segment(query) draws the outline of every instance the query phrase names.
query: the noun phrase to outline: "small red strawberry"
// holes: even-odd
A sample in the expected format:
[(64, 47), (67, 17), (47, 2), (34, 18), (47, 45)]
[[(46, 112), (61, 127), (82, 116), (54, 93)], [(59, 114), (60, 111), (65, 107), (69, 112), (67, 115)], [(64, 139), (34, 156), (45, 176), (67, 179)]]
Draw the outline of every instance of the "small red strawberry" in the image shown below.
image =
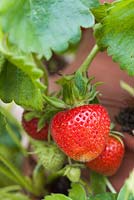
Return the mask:
[(124, 144), (123, 142), (118, 136), (110, 135), (108, 139), (108, 140), (107, 144), (103, 152), (95, 159), (90, 162), (86, 163), (87, 166), (94, 171), (96, 171), (96, 172), (106, 176), (110, 176), (116, 173), (116, 172), (120, 166), (124, 155)]
[(110, 129), (110, 120), (108, 114), (106, 110), (103, 106), (95, 104), (91, 104), (89, 105), (85, 105), (73, 108), (69, 110), (57, 113), (53, 118), (51, 122), (51, 133), (54, 140), (61, 149), (66, 154), (71, 158), (75, 160), (84, 162), (92, 160), (95, 158), (104, 150)]
[(42, 129), (38, 131), (37, 128), (38, 130), (38, 119), (36, 118), (31, 119), (30, 121), (26, 121), (24, 117), (24, 113), (22, 119), (22, 124), (24, 129), (27, 133), (27, 134), (33, 138), (33, 139), (40, 140), (47, 140), (48, 134), (48, 124), (45, 124), (45, 125)]

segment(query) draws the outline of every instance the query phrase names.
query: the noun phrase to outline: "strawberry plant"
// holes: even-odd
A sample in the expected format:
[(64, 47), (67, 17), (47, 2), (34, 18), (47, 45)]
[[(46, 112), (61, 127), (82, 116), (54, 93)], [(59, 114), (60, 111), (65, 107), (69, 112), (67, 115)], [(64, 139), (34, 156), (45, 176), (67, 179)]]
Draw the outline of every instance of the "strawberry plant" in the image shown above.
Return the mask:
[[(119, 64), (121, 70), (125, 70), (128, 75), (133, 76), (134, 72), (133, 66), (134, 60), (134, 31), (133, 27), (134, 7), (134, 0), (116, 0), (112, 3), (106, 3), (102, 4), (97, 0), (41, 0), (0, 0), (0, 100), (5, 104), (14, 102), (24, 109), (21, 124), (10, 114), (9, 109), (5, 109), (0, 103), (0, 198), (7, 200), (44, 200), (109, 200), (130, 200), (134, 199), (134, 193), (133, 189), (134, 181), (134, 172), (131, 172), (130, 176), (126, 181), (119, 192), (114, 189), (107, 176), (112, 176), (119, 170), (124, 154), (124, 145), (121, 134), (116, 131), (112, 131), (110, 126), (111, 122), (107, 108), (100, 104), (99, 100), (100, 94), (96, 87), (102, 83), (98, 82), (94, 83), (93, 78), (88, 75), (88, 70), (92, 61), (96, 58), (97, 53), (104, 51), (116, 62)], [(55, 81), (60, 88), (52, 92), (50, 89), (51, 83), (49, 74), (45, 64), (49, 62), (53, 55), (62, 56), (67, 60), (71, 54), (74, 59), (80, 39), (85, 29), (91, 29), (96, 42), (89, 54), (82, 64), (71, 74), (65, 74), (59, 73), (59, 78)], [(55, 190), (60, 182), (59, 188), (68, 185), (65, 191)], [(23, 145), (23, 138), (27, 135), (28, 146)], [(26, 162), (29, 166), (30, 172), (26, 172)], [(84, 179), (83, 172), (91, 177)], [(106, 71), (106, 76), (110, 72)], [(54, 65), (51, 59), (51, 65)]]

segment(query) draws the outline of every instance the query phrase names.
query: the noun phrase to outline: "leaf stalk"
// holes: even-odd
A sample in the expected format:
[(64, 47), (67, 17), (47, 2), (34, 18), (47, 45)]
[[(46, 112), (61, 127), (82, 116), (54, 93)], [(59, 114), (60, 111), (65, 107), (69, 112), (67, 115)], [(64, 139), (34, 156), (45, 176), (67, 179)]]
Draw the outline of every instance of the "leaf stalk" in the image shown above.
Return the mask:
[(99, 48), (97, 44), (96, 43), (87, 57), (84, 61), (83, 63), (78, 70), (78, 71), (83, 72), (87, 72), (87, 70), (88, 70), (91, 63), (99, 51)]

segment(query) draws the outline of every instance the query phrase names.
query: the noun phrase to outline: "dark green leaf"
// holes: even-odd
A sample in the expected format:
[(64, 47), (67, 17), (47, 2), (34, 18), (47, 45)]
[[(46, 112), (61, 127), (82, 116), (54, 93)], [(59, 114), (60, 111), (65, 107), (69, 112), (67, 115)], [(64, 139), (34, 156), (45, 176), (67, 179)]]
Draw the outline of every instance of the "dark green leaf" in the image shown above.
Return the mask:
[(0, 23), (1, 21), (3, 31), (9, 36), (9, 40), (13, 43), (18, 45), (20, 49), (21, 49), (25, 52), (35, 52), (39, 54), (42, 54), (46, 56), (46, 58), (50, 58), (52, 53), (51, 50), (57, 52), (61, 52), (67, 49), (70, 43), (74, 44), (80, 40), (81, 32), (80, 26), (86, 28), (94, 26), (94, 18), (92, 14), (89, 10), (89, 8), (98, 5), (98, 0), (69, 0), (71, 1), (65, 0), (50, 0), (48, 1), (44, 0), (40, 0), (36, 1), (36, 0), (31, 1), (19, 0), (18, 1), (14, 0), (10, 1), (11, 0), (0, 0)]
[(62, 194), (53, 194), (48, 196), (47, 196), (43, 199), (46, 200), (72, 200), (72, 199)]
[(130, 75), (134, 75), (134, 66), (133, 68), (134, 60), (134, 20), (132, 20), (134, 17), (134, 1), (132, 0), (123, 0), (119, 1), (115, 1), (107, 11), (107, 15), (101, 20), (101, 24), (97, 25), (95, 30), (95, 34), (99, 48), (103, 50), (107, 47), (108, 54), (111, 55), (114, 61), (119, 63), (121, 67), (122, 70), (127, 70), (128, 74)]
[[(101, 193), (103, 194), (99, 194), (93, 197), (90, 197), (89, 200), (116, 200), (117, 199), (117, 195), (112, 193), (103, 193), (105, 194)], [(124, 200), (123, 198), (122, 200)]]
[(85, 190), (81, 184), (77, 183), (73, 183), (71, 186), (71, 189), (69, 191), (69, 197), (73, 199), (74, 200), (86, 200), (87, 199)]
[(96, 173), (97, 172), (91, 172), (91, 174), (90, 178), (92, 191), (94, 194), (97, 194), (106, 192), (106, 185), (105, 181), (104, 176), (101, 175)]

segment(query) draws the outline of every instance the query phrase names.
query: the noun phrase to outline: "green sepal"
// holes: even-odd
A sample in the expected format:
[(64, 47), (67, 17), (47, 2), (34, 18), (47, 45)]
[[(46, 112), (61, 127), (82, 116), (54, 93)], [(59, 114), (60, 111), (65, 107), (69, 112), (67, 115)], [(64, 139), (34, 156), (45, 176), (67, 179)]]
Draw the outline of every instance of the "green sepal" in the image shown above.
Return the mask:
[(54, 115), (59, 112), (63, 110), (62, 108), (57, 108), (48, 104), (48, 105), (45, 106), (44, 111), (40, 117), (38, 123), (38, 129), (37, 127), (38, 131), (42, 129), (47, 122), (49, 124)]
[(74, 79), (74, 83), (79, 92), (79, 94), (81, 97), (85, 96), (85, 95), (87, 91), (88, 83), (89, 79), (87, 77), (83, 76), (81, 72), (77, 71), (75, 74)]
[(62, 108), (63, 109), (67, 108), (67, 106), (64, 102), (63, 100), (62, 102), (62, 100), (58, 98), (53, 96), (52, 98), (52, 96), (48, 96), (44, 95), (44, 100), (49, 104), (57, 108)]
[(30, 121), (34, 118), (39, 118), (41, 116), (41, 112), (35, 111), (25, 111), (24, 115), (24, 119), (27, 121)]
[(71, 185), (71, 189), (69, 189), (69, 197), (73, 199), (74, 200), (87, 200), (87, 195), (85, 189), (81, 183), (72, 183)]
[(49, 124), (53, 116), (58, 112), (59, 112), (63, 110), (63, 108), (57, 108), (53, 106), (50, 104), (45, 103), (44, 106), (43, 111), (39, 112), (41, 111), (31, 110), (26, 110), (23, 115), (24, 115), (24, 119), (27, 121), (31, 121), (34, 118), (38, 119), (37, 128), (37, 132), (41, 130), (46, 124), (46, 123)]
[(91, 82), (93, 78), (91, 77), (90, 79), (84, 74), (80, 71), (78, 70), (72, 75), (64, 76), (56, 82), (61, 85), (62, 88), (61, 88), (63, 99), (63, 100), (66, 104), (71, 106), (72, 107), (81, 105), (88, 104), (94, 100), (98, 94), (100, 92), (96, 91), (96, 86), (100, 84), (101, 83), (91, 84)]

